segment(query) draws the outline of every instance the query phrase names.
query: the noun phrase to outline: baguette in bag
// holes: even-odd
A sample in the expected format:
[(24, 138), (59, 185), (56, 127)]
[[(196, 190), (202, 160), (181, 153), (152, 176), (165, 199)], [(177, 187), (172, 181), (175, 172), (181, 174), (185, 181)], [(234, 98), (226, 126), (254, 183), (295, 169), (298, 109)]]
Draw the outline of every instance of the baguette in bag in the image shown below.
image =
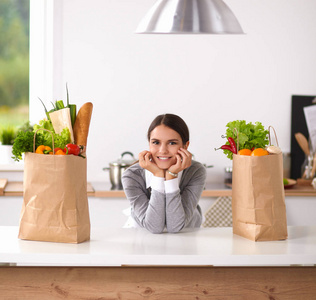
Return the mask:
[(92, 112), (93, 108), (93, 104), (90, 102), (86, 102), (88, 103), (83, 104), (81, 108), (79, 109), (74, 126), (74, 136), (75, 144), (86, 147), (87, 145), (87, 141), (89, 130)]

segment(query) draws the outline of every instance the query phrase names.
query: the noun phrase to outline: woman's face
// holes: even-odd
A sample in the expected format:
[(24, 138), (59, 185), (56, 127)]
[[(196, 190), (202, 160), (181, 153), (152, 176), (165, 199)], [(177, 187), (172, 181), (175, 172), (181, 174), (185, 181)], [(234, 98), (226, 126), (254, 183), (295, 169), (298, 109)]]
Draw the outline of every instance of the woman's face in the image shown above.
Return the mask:
[(181, 147), (186, 149), (190, 142), (187, 142), (185, 146), (183, 143), (181, 137), (177, 132), (170, 128), (164, 125), (159, 125), (151, 132), (150, 136), (149, 147), (149, 151), (151, 152), (153, 160), (159, 168), (165, 170), (176, 163), (176, 155)]

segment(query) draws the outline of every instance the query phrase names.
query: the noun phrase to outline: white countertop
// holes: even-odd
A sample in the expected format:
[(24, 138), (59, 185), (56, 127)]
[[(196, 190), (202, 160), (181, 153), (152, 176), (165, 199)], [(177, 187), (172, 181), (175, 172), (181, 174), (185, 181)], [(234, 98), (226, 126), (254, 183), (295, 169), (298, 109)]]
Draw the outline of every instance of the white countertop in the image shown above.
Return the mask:
[(289, 236), (287, 241), (254, 242), (232, 234), (232, 228), (204, 228), (173, 234), (168, 233), (158, 234), (152, 234), (143, 229), (103, 228), (92, 228), (90, 241), (79, 244), (69, 244), (31, 241), (27, 241), (18, 239), (18, 227), (10, 226), (0, 226), (1, 243), (0, 248), (0, 264), (8, 263), (26, 266), (138, 266), (259, 266), (316, 265), (316, 226), (309, 227), (305, 226), (288, 228)]

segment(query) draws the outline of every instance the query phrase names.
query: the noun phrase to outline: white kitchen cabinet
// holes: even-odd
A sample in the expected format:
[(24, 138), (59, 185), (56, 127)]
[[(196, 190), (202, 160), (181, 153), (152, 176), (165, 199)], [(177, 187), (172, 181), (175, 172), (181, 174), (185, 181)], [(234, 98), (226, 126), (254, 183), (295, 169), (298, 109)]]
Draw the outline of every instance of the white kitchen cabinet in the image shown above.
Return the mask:
[[(89, 197), (89, 204), (90, 218), (91, 226), (100, 227), (122, 227), (127, 219), (125, 215), (123, 214), (123, 210), (129, 207), (128, 201), (126, 199), (110, 198), (101, 198)], [(19, 221), (23, 198), (22, 197), (6, 196), (2, 196), (0, 199), (0, 226), (15, 226), (19, 225)]]
[(286, 197), (287, 224), (290, 226), (303, 225), (316, 225), (316, 196), (302, 197), (290, 196), (292, 197)]
[[(315, 218), (316, 210), (316, 198), (313, 196), (288, 196), (285, 197), (287, 216), (287, 222), (288, 226), (307, 226), (316, 225), (316, 216)], [(216, 198), (202, 198), (200, 201), (200, 205), (204, 214), (210, 206), (216, 201)]]
[[(129, 207), (129, 201), (123, 198), (105, 198), (89, 197), (90, 220), (93, 227), (103, 227), (118, 228), (123, 226), (127, 218), (123, 213), (123, 210)], [(316, 219), (315, 215), (316, 211), (316, 199), (312, 196), (299, 197), (291, 196), (286, 198), (287, 220), (288, 226), (311, 226), (316, 225)], [(20, 213), (22, 205), (22, 197), (6, 196), (0, 196), (0, 226), (17, 226), (19, 222)], [(200, 201), (200, 205), (204, 214), (210, 206), (215, 202), (216, 198), (202, 198)]]
[(1, 196), (0, 199), (0, 226), (15, 226), (19, 224), (19, 220), (22, 204), (22, 197), (9, 197)]

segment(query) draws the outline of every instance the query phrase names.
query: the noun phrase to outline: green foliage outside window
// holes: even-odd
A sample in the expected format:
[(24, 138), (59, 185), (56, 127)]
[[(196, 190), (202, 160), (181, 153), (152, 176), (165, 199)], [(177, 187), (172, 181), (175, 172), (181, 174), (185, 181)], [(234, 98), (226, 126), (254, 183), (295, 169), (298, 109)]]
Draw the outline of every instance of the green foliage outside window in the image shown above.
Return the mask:
[(18, 127), (28, 121), (29, 93), (29, 0), (0, 0), (0, 127), (13, 126)]

